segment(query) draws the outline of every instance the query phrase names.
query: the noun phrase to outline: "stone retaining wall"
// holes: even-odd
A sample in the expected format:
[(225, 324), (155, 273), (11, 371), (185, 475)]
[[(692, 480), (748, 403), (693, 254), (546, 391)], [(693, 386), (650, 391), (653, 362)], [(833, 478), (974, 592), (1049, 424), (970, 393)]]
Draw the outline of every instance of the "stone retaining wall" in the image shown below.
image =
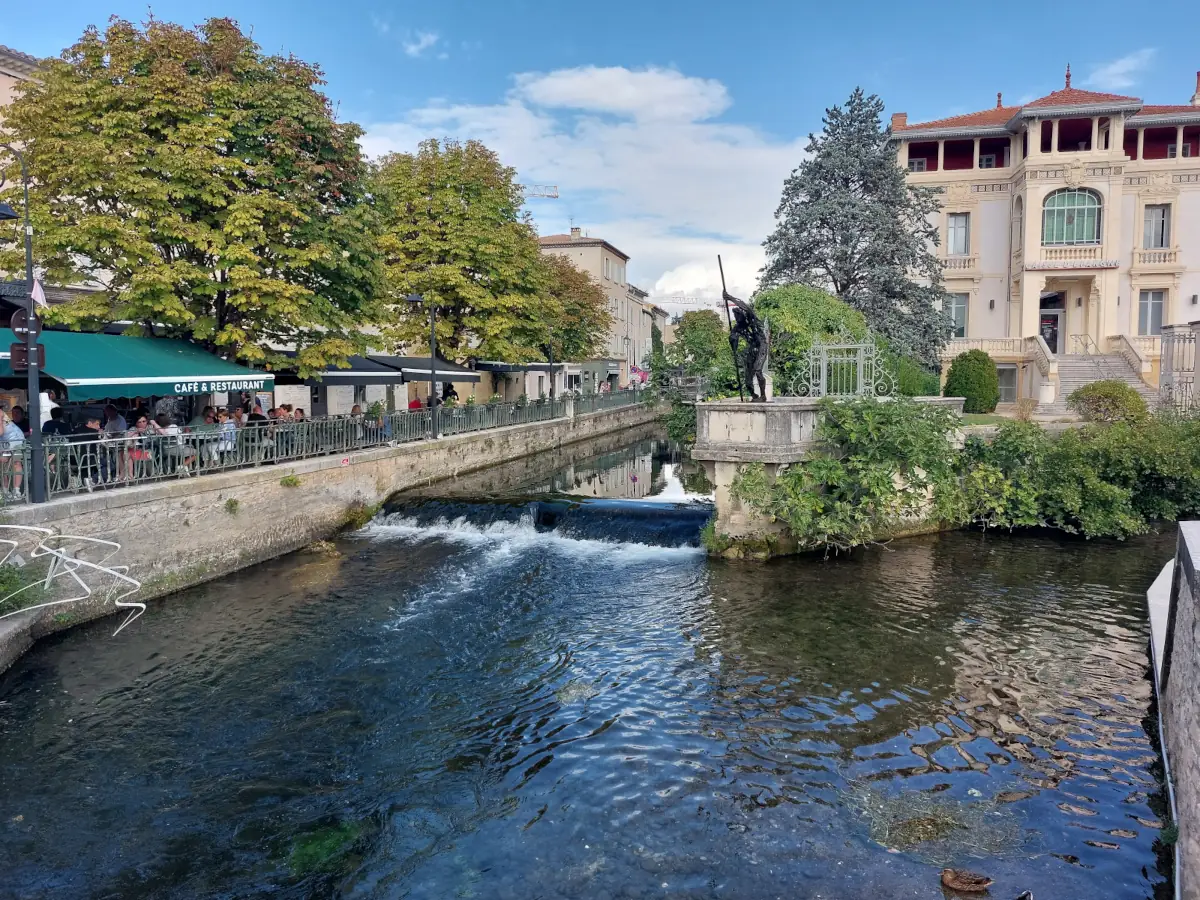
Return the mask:
[(1200, 561), (1200, 522), (1181, 522), (1179, 528), (1176, 557), (1157, 578), (1147, 594), (1152, 634), (1151, 647), (1159, 707), (1160, 737), (1178, 836), (1175, 852), (1176, 872), (1176, 896), (1193, 900), (1200, 897), (1200, 718), (1200, 580), (1197, 576), (1197, 565)]
[[(324, 457), (59, 498), (45, 504), (10, 507), (3, 511), (2, 523), (48, 527), (60, 533), (114, 540), (123, 546), (113, 563), (129, 565), (130, 574), (144, 584), (136, 599), (156, 598), (306, 546), (367, 515), (392, 494), (603, 435), (643, 425), (656, 419), (657, 410), (641, 404), (567, 418), (366, 450), (343, 457)], [(39, 636), (116, 611), (103, 597), (0, 620), (0, 672)]]

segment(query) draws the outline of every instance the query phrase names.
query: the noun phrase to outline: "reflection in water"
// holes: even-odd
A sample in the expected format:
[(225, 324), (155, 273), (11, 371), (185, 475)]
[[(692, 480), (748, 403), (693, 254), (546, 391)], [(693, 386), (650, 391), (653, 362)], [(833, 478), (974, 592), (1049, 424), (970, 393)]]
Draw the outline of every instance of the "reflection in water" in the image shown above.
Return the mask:
[(685, 502), (706, 498), (707, 492), (699, 494), (685, 486), (686, 470), (690, 464), (669, 442), (649, 439), (615, 451), (598, 455), (560, 469), (544, 480), (532, 480), (522, 488), (531, 493), (559, 493), (603, 499), (648, 499)]
[(994, 877), (993, 896), (1144, 898), (1154, 889), (1153, 751), (1140, 724), (1149, 700), (1141, 592), (1171, 551), (1171, 535), (1122, 544), (952, 533), (826, 561), (800, 557), (760, 566), (708, 560), (696, 549), (578, 539), (509, 523), (416, 530), (376, 526), (341, 543), (342, 560), (293, 555), (185, 593), (153, 609), (117, 640), (98, 622), (43, 641), (0, 680), (0, 896), (23, 897), (480, 897), (867, 898), (940, 897), (935, 856), (917, 846), (883, 847), (860, 798), (936, 797), (1016, 823), (1011, 844), (974, 859), (967, 839), (947, 842), (954, 863)]

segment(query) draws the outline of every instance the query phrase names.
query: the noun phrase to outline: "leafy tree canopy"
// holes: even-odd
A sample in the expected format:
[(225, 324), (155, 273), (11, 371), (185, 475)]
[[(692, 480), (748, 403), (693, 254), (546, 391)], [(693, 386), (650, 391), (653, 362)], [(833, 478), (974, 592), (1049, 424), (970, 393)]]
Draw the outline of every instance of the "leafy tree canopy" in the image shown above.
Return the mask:
[[(114, 17), (103, 33), (91, 28), (60, 59), (47, 62), (36, 79), (21, 83), (3, 121), (8, 139), (24, 145), (31, 170), (36, 259), (51, 283), (97, 283), (104, 290), (53, 309), (53, 317), (72, 326), (129, 319), (150, 333), (191, 338), (222, 355), (254, 363), (283, 363), (271, 345), (292, 344), (305, 373), (340, 360), (366, 346), (362, 326), (374, 320), (378, 275), (373, 242), (373, 210), (364, 200), (367, 169), (357, 142), (362, 130), (335, 120), (317, 68), (292, 57), (267, 56), (229, 19), (210, 19), (194, 30), (152, 20), (142, 28)], [(0, 255), (0, 269), (21, 272), (20, 247), (9, 243)], [(20, 181), (13, 163), (4, 199), (15, 203)]]
[(675, 327), (675, 340), (665, 348), (668, 363), (674, 368), (689, 376), (699, 376), (708, 379), (710, 395), (721, 396), (736, 391), (736, 375), (726, 327), (716, 312), (709, 310), (697, 310), (683, 313)]
[(427, 140), (413, 153), (392, 153), (381, 160), (376, 174), (377, 196), (384, 229), (379, 244), (384, 257), (387, 298), (393, 309), (386, 337), (411, 348), (426, 345), (428, 325), (427, 310), (405, 302), (405, 295), (417, 293), (436, 306), (438, 343), (447, 356), (523, 361), (542, 357), (548, 328), (559, 312), (551, 295), (550, 280), (532, 224), (521, 212), (523, 198), (513, 169), (502, 165), (496, 155), (481, 143)]
[(857, 88), (845, 105), (826, 109), (822, 134), (810, 136), (807, 157), (785, 182), (774, 231), (765, 242), (767, 261), (762, 274), (764, 286), (798, 282), (826, 289), (863, 313), (868, 324), (896, 350), (934, 367), (950, 331), (946, 315), (937, 308), (943, 298), (940, 264), (930, 248), (938, 244), (937, 230), (930, 221), (940, 206), (934, 189), (910, 185), (898, 165), (890, 133), (881, 126), (882, 100)]
[(796, 374), (801, 358), (817, 340), (830, 340), (844, 335), (861, 340), (867, 337), (867, 323), (862, 313), (825, 291), (805, 284), (789, 284), (767, 289), (754, 296), (754, 310), (769, 324), (771, 345), (770, 360), (774, 376), (780, 384), (789, 383)]

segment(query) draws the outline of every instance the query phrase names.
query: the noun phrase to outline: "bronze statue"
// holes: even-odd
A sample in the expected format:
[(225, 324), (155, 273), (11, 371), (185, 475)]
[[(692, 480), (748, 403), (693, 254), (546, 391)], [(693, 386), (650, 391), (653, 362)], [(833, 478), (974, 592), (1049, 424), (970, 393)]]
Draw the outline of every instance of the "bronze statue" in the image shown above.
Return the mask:
[(733, 304), (733, 322), (730, 329), (729, 340), (734, 362), (739, 374), (739, 389), (743, 381), (749, 391), (751, 402), (766, 402), (765, 369), (768, 361), (769, 347), (768, 335), (764, 324), (750, 305), (723, 290), (723, 299), (728, 307)]

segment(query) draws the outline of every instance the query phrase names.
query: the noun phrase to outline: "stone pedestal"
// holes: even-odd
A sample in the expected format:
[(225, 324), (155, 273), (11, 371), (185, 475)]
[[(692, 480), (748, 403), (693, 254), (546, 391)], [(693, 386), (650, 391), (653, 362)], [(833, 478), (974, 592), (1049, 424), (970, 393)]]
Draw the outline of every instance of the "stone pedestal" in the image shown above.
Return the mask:
[[(821, 416), (821, 400), (812, 398), (782, 397), (763, 403), (753, 403), (732, 399), (697, 403), (697, 441), (691, 452), (692, 459), (704, 465), (706, 475), (714, 486), (716, 513), (714, 528), (716, 546), (709, 548), (728, 556), (762, 558), (795, 551), (795, 546), (784, 526), (747, 507), (731, 494), (731, 487), (741, 467), (749, 463), (762, 463), (770, 481), (789, 464), (799, 461), (818, 446), (817, 434)], [(949, 406), (962, 413), (963, 398), (914, 398), (919, 402)]]

